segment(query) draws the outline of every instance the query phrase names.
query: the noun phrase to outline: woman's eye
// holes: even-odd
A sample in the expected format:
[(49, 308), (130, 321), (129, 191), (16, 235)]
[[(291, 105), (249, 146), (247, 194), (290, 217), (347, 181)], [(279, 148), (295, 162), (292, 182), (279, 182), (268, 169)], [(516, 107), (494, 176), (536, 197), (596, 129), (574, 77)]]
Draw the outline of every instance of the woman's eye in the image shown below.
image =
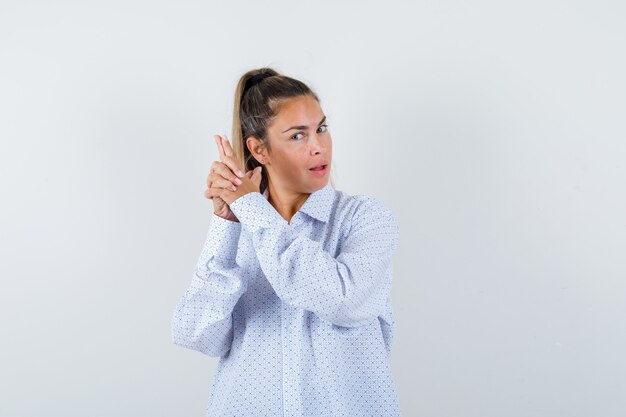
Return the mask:
[[(327, 131), (328, 125), (324, 124), (326, 125), (322, 125), (317, 129), (323, 128), (322, 132), (323, 132)], [(302, 134), (304, 133), (300, 132), (291, 137), (291, 139), (297, 140), (297, 136)]]

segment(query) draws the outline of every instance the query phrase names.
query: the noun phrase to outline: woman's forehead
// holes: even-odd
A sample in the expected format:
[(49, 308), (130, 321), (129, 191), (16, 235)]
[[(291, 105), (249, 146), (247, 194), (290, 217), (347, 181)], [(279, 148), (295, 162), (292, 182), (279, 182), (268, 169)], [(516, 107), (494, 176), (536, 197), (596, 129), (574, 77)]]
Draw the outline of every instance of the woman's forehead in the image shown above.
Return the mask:
[(281, 132), (285, 129), (294, 126), (316, 126), (324, 116), (322, 109), (318, 102), (312, 97), (307, 96), (303, 97), (292, 98), (285, 100), (276, 116), (275, 123), (276, 127), (281, 128)]

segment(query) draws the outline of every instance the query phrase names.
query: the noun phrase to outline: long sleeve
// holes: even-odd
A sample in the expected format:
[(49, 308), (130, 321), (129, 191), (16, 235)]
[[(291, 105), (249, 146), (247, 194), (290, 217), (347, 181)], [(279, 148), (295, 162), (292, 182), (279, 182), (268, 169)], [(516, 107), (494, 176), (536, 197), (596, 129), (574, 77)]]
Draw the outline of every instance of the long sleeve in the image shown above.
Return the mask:
[(228, 220), (213, 214), (208, 233), (192, 277), (191, 283), (175, 308), (171, 322), (171, 333), (173, 344), (199, 351), (209, 356), (215, 357), (222, 356), (230, 350), (233, 334), (232, 312), (238, 300), (247, 288), (247, 280), (242, 270), (236, 263), (236, 256), (241, 228), (241, 223)]
[(398, 243), (398, 227), (393, 212), (378, 199), (366, 196), (355, 210), (349, 231), (336, 258), (322, 248), (322, 243), (311, 239), (296, 231), (259, 192), (246, 193), (231, 203), (230, 208), (244, 227), (252, 233), (252, 243), (262, 270), (278, 296), (286, 303), (314, 312), (320, 317), (338, 326), (355, 327), (367, 324), (384, 312), (391, 288), (392, 274), (392, 257)]

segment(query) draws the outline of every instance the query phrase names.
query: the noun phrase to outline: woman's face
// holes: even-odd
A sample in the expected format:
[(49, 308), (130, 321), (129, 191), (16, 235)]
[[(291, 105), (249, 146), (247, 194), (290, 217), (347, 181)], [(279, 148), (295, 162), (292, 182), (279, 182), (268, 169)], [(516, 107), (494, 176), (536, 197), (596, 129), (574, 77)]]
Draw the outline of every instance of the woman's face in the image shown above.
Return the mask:
[[(274, 186), (299, 192), (311, 193), (323, 187), (328, 183), (332, 156), (332, 142), (324, 114), (317, 100), (311, 96), (302, 96), (286, 99), (282, 102), (279, 112), (268, 127), (268, 138), (270, 142), (270, 153), (263, 149), (261, 159), (265, 161), (265, 167)], [(327, 165), (321, 170), (315, 171), (311, 169), (320, 165)]]

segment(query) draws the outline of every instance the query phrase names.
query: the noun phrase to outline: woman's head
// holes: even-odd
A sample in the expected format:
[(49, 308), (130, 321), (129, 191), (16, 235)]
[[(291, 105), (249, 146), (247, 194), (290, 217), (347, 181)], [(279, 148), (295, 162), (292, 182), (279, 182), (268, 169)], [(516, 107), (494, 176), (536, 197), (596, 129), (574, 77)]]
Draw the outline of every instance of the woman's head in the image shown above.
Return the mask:
[[(329, 182), (332, 157), (332, 142), (326, 118), (321, 108), (318, 96), (303, 82), (280, 74), (274, 69), (265, 67), (246, 72), (239, 80), (234, 99), (232, 143), (235, 154), (247, 172), (260, 165), (263, 166), (260, 189), (263, 193), (271, 181), (273, 187), (284, 188), (297, 192), (310, 193), (325, 186)], [(315, 172), (310, 169), (320, 164), (327, 164), (326, 169), (322, 172)]]

